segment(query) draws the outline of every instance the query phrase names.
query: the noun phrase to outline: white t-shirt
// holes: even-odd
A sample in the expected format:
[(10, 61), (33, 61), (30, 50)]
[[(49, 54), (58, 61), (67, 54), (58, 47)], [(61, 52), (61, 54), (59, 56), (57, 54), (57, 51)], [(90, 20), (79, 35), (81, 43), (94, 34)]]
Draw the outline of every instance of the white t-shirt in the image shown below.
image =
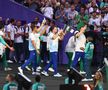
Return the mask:
[(51, 32), (50, 31), (49, 38), (50, 38), (49, 43), (49, 51), (52, 52), (58, 52), (58, 44), (59, 38), (57, 37), (56, 39), (52, 39), (54, 34)]
[(84, 52), (84, 51), (79, 48), (83, 47), (85, 50), (86, 38), (84, 34), (81, 34), (77, 39), (76, 37), (75, 47), (75, 51)]
[(38, 33), (36, 33), (35, 36), (36, 45), (37, 49), (40, 49), (40, 38), (39, 40), (40, 34)]
[[(24, 33), (24, 29), (21, 27), (17, 28), (19, 27), (15, 27), (15, 34), (22, 33)], [(23, 37), (21, 36), (17, 37), (16, 36), (14, 42), (17, 43), (23, 43)]]
[(74, 10), (75, 11), (70, 11), (72, 10), (68, 11), (68, 19), (72, 19), (73, 18), (74, 19), (76, 15), (77, 17), (78, 13), (78, 12)]
[(1, 42), (0, 44), (0, 55), (2, 56), (4, 52), (4, 46)]
[[(35, 34), (34, 33), (30, 33), (29, 36), (29, 51), (35, 50), (34, 46), (32, 44), (33, 39), (35, 41)], [(35, 43), (36, 43), (37, 42), (35, 42)]]
[(106, 14), (102, 19), (101, 23), (103, 23), (108, 21), (108, 14)]
[(45, 16), (51, 19), (53, 18), (53, 13), (54, 15), (53, 10), (53, 8), (51, 7), (47, 7), (43, 8), (44, 10), (43, 9), (44, 16)]
[(15, 30), (14, 25), (10, 24), (7, 26), (7, 32), (10, 32), (10, 36), (11, 40), (14, 40)]
[(71, 37), (70, 37), (65, 49), (66, 52), (74, 52), (75, 50), (75, 37), (73, 36)]
[[(97, 18), (93, 19), (95, 18), (90, 18), (89, 21), (89, 25), (93, 25), (94, 26), (94, 30), (96, 30), (100, 31), (102, 29), (100, 27), (96, 27), (101, 25), (100, 24), (101, 19), (98, 17)], [(97, 26), (94, 25), (96, 24)]]

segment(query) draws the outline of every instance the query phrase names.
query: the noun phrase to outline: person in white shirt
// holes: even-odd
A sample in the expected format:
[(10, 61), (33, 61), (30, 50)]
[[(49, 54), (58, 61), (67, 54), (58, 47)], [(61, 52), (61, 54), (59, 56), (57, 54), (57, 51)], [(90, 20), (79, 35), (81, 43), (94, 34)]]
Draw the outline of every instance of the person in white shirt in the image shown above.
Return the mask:
[[(36, 17), (33, 22), (35, 23), (35, 26), (40, 27), (40, 24), (39, 19), (40, 18)], [(31, 23), (29, 23), (28, 26), (31, 27)]]
[(21, 21), (19, 19), (16, 23), (15, 30), (15, 37), (14, 41), (15, 51), (17, 63), (18, 61), (20, 63), (24, 61), (24, 57), (23, 59), (24, 55), (24, 44), (22, 43), (24, 43), (23, 39), (24, 35), (24, 30), (22, 26), (21, 25)]
[(73, 69), (74, 67), (75, 69), (78, 62), (78, 59), (81, 58), (81, 60), (85, 61), (84, 60), (84, 51), (86, 42), (86, 38), (84, 34), (83, 34), (85, 31), (87, 27), (86, 25), (84, 26), (80, 29), (80, 32), (76, 33), (75, 38), (76, 38), (75, 47), (75, 55), (73, 59), (72, 65)]
[(4, 40), (5, 35), (3, 31), (2, 32), (3, 28), (0, 28), (0, 61), (2, 59), (3, 64), (5, 72), (6, 71), (12, 70), (12, 69), (8, 67), (8, 64), (6, 58), (6, 48), (8, 48), (12, 51), (14, 51), (14, 48), (9, 46)]
[(48, 76), (50, 75), (47, 73), (49, 68), (53, 65), (54, 71), (54, 77), (61, 77), (62, 75), (58, 73), (57, 69), (58, 55), (58, 48), (59, 40), (62, 40), (64, 35), (63, 31), (61, 29), (58, 33), (57, 27), (53, 27), (52, 29), (51, 27), (51, 31), (49, 35), (50, 41), (49, 40), (50, 45), (49, 43), (50, 58), (50, 61), (46, 67), (45, 68), (43, 72), (41, 72), (43, 75)]
[(23, 69), (27, 68), (25, 67), (32, 63), (33, 70), (32, 74), (34, 75), (36, 74), (40, 75), (38, 74), (40, 73), (36, 72), (37, 62), (37, 54), (40, 54), (40, 51), (38, 50), (39, 46), (38, 48), (37, 43), (36, 36), (35, 36), (38, 30), (39, 32), (40, 30), (45, 23), (45, 21), (43, 21), (40, 27), (41, 28), (34, 27), (36, 26), (32, 27), (32, 31), (29, 35), (29, 48), (30, 54), (28, 60), (20, 67), (18, 67), (19, 72), (22, 74), (23, 74)]
[(68, 58), (68, 70), (71, 66), (72, 62), (72, 58), (75, 51), (75, 37), (73, 36), (72, 35), (69, 39), (69, 40), (65, 48), (65, 51)]
[[(7, 31), (6, 29), (7, 35), (7, 39), (8, 37), (7, 43), (11, 46), (15, 45), (14, 44), (14, 40), (15, 32), (14, 23), (15, 25), (15, 20), (14, 19), (10, 19), (10, 22), (7, 26)], [(10, 62), (14, 62), (9, 60), (13, 60), (15, 55), (14, 56), (14, 52), (9, 50), (10, 49), (7, 49), (6, 54), (7, 58), (9, 61)]]
[(48, 4), (43, 8), (41, 9), (43, 10), (41, 10), (44, 15), (45, 16), (51, 19), (53, 19), (54, 10), (53, 9), (50, 4)]
[(46, 19), (46, 23), (45, 24), (42, 28), (40, 32), (42, 32), (47, 26), (47, 29), (44, 34), (40, 37), (41, 41), (41, 58), (43, 61), (44, 65), (46, 65), (49, 59), (49, 53), (47, 49), (47, 39), (49, 31), (50, 25), (49, 26), (50, 22), (49, 19)]
[(100, 24), (101, 24), (101, 20), (98, 16), (97, 18), (97, 13), (94, 11), (92, 14), (92, 16), (89, 20), (89, 25), (95, 26), (94, 27), (94, 31), (99, 32), (101, 31)]

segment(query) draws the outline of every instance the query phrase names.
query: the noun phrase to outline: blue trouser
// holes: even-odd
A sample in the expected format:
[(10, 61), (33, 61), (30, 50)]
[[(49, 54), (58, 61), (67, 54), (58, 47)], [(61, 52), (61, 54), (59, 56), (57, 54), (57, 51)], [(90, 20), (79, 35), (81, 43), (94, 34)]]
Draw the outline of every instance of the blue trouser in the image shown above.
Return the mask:
[(91, 61), (93, 60), (85, 58), (84, 61), (84, 71), (85, 71), (87, 75), (86, 78), (89, 79), (92, 77), (91, 70), (90, 65), (91, 67)]
[(75, 69), (78, 62), (78, 59), (81, 58), (81, 61), (82, 59), (84, 63), (84, 59), (85, 53), (84, 52), (80, 52), (76, 51), (75, 54), (72, 65), (73, 69), (74, 67)]
[(32, 51), (30, 51), (29, 59), (20, 67), (23, 69), (25, 69), (25, 67), (32, 63), (34, 71), (35, 73), (37, 64), (37, 58), (36, 51), (34, 50)]
[(50, 59), (51, 59), (49, 63), (45, 68), (45, 71), (48, 72), (48, 70), (53, 64), (54, 74), (57, 74), (57, 64), (58, 56), (58, 52), (50, 52)]

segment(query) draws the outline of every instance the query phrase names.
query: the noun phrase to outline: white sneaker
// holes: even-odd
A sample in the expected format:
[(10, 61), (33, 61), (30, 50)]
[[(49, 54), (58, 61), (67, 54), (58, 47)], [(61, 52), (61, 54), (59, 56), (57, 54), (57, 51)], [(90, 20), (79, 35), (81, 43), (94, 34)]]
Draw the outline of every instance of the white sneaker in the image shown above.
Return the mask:
[(92, 77), (96, 76), (94, 75), (93, 73)]
[(31, 70), (28, 66), (24, 67), (29, 71), (31, 71)]
[(80, 74), (86, 74), (86, 72), (82, 71), (80, 71)]
[(92, 77), (91, 79), (84, 78), (84, 79), (81, 80), (84, 81), (93, 81)]
[(40, 73), (38, 72), (36, 72), (36, 75), (40, 75)]
[(40, 66), (36, 68), (36, 71), (39, 72), (40, 72), (40, 71), (42, 68)]
[(49, 76), (49, 74), (45, 71), (41, 72), (41, 74), (43, 74), (45, 76)]
[(37, 72), (40, 72), (40, 69), (36, 69)]
[(32, 72), (32, 75), (35, 75), (36, 72)]
[(4, 68), (5, 71), (9, 71), (13, 69), (11, 68), (7, 67), (9, 68)]
[(6, 61), (9, 63), (13, 63), (14, 62), (10, 60)]
[(62, 77), (62, 75), (58, 73), (53, 75), (55, 76), (53, 77)]
[(23, 69), (22, 71), (21, 67), (18, 67), (19, 72), (22, 74), (23, 74)]
[(54, 72), (54, 69), (52, 68), (47, 69), (51, 72)]
[(39, 66), (36, 68), (40, 70), (43, 68)]
[(47, 61), (48, 64), (50, 61)]
[(40, 73), (38, 72), (32, 72), (32, 75), (40, 75)]

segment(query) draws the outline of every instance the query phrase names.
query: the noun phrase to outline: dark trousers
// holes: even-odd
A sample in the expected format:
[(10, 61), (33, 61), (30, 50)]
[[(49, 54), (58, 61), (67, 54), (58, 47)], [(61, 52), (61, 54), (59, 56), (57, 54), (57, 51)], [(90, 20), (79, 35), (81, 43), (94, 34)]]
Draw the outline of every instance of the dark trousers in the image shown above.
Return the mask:
[(47, 62), (48, 59), (49, 61), (49, 52), (47, 50), (47, 43), (45, 42), (41, 42), (41, 58), (46, 66)]
[(24, 44), (22, 43), (16, 43), (14, 44), (16, 57), (17, 61), (24, 61)]

